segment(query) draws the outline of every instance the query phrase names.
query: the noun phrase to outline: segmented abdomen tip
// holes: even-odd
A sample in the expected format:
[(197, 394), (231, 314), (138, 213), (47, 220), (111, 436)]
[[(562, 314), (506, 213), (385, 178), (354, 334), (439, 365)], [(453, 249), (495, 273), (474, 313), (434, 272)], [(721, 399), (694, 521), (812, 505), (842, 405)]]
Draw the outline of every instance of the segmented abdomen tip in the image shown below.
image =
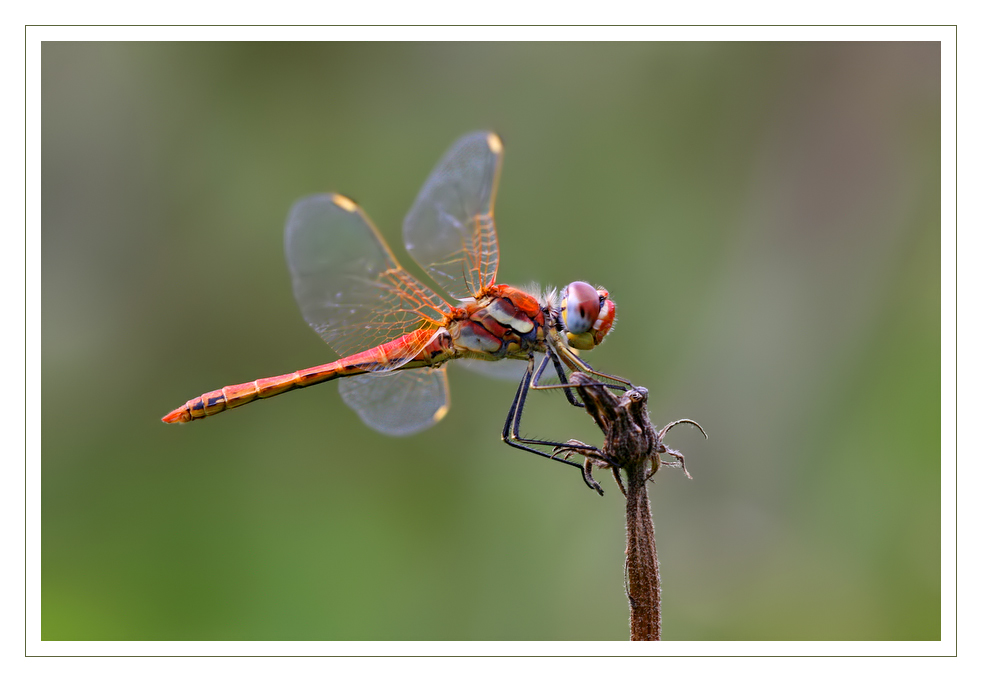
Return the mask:
[(162, 422), (167, 423), (176, 423), (187, 422), (191, 420), (190, 414), (184, 407), (174, 410), (163, 417), (162, 418)]

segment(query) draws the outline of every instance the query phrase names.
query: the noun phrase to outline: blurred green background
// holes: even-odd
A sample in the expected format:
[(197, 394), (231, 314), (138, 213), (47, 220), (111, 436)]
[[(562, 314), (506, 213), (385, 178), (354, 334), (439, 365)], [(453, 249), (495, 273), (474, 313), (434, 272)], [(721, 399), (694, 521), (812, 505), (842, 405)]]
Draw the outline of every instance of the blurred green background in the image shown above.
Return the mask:
[[(408, 439), (389, 439), (365, 428), (326, 384), (188, 425), (164, 426), (160, 416), (203, 391), (331, 361), (335, 356), (305, 324), (293, 300), (281, 242), (285, 217), (293, 200), (316, 191), (340, 190), (359, 200), (412, 271), (401, 243), (401, 221), (438, 157), (463, 132), (492, 127), (507, 144), (497, 208), (501, 253), (500, 282), (558, 285), (580, 278), (609, 288), (618, 305), (618, 326), (589, 361), (649, 388), (654, 423), (685, 417), (701, 421), (711, 440), (686, 427), (673, 430), (668, 443), (685, 452), (694, 480), (665, 469), (650, 486), (663, 582), (666, 639), (939, 639), (940, 623), (940, 49), (938, 43), (46, 43), (42, 49), (43, 165), (42, 637), (48, 639), (619, 640), (629, 636), (623, 583), (624, 501), (604, 471), (605, 498), (588, 491), (574, 470), (507, 448), (498, 437), (515, 386), (451, 368), (452, 410), (437, 427)], [(526, 420), (531, 435), (599, 441), (600, 431), (559, 396), (535, 395)]]

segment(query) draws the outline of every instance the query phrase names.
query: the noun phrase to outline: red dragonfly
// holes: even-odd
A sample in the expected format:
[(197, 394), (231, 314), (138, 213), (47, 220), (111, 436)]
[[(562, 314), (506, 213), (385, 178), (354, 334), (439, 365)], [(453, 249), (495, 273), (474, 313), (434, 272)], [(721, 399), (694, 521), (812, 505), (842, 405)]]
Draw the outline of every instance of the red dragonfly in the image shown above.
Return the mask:
[[(599, 489), (582, 464), (554, 454), (564, 443), (521, 437), (518, 428), (529, 389), (563, 389), (569, 402), (581, 407), (566, 380), (566, 369), (588, 373), (621, 389), (631, 385), (625, 380), (595, 371), (576, 354), (599, 344), (613, 327), (616, 307), (605, 289), (576, 280), (562, 290), (541, 293), (496, 283), (498, 246), (493, 210), (503, 154), (503, 143), (494, 132), (476, 132), (460, 138), (436, 165), (405, 220), (402, 232), (408, 253), (457, 304), (453, 305), (402, 268), (364, 211), (350, 199), (337, 193), (311, 195), (294, 203), (285, 229), (285, 249), (296, 299), (308, 324), (341, 356), (340, 360), (295, 372), (224, 387), (192, 399), (163, 417), (165, 423), (188, 422), (298, 388), (338, 379), (341, 396), (369, 427), (390, 435), (408, 435), (433, 425), (448, 412), (449, 400), (445, 362), (463, 359), (487, 367), (490, 361), (521, 361), (524, 372), (501, 434), (508, 445), (578, 467), (589, 486)], [(558, 383), (545, 383), (542, 376), (551, 367), (559, 378)], [(534, 447), (553, 447), (553, 455)]]

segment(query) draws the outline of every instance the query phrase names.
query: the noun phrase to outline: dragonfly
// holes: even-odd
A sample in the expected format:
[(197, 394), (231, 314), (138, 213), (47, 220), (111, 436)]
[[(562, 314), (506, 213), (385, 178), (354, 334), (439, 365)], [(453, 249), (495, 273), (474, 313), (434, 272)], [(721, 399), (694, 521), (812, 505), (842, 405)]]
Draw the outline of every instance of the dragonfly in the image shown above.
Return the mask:
[[(558, 455), (567, 444), (520, 435), (521, 418), (530, 390), (561, 389), (571, 405), (582, 407), (567, 380), (566, 370), (582, 372), (611, 387), (623, 390), (631, 386), (627, 380), (595, 370), (578, 355), (601, 344), (614, 325), (616, 305), (605, 288), (575, 280), (560, 291), (496, 283), (499, 251), (493, 211), (503, 159), (503, 143), (495, 132), (481, 131), (463, 136), (452, 145), (429, 176), (403, 223), (403, 238), (408, 253), (454, 303), (403, 269), (369, 217), (352, 199), (337, 193), (316, 194), (300, 199), (291, 207), (285, 229), (285, 250), (295, 297), (306, 321), (342, 359), (303, 370), (224, 387), (195, 397), (161, 418), (164, 423), (190, 422), (303, 387), (339, 379), (340, 395), (368, 427), (392, 436), (411, 435), (440, 421), (450, 408), (446, 366), (452, 361), (481, 368), (495, 363), (521, 367), (521, 378), (502, 430), (502, 439), (510, 446), (579, 468), (587, 485), (603, 494), (588, 472), (592, 462), (581, 463)], [(576, 452), (602, 460), (599, 449), (583, 446)]]

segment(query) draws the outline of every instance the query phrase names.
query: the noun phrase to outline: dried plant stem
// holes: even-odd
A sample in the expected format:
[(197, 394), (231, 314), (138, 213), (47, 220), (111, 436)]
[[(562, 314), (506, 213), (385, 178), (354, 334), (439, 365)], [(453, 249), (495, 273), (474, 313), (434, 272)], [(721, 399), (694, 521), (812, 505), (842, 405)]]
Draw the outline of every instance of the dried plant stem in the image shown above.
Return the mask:
[(627, 590), (630, 607), (631, 640), (659, 640), (661, 636), (661, 594), (660, 577), (653, 524), (646, 484), (646, 472), (642, 466), (624, 471), (627, 477), (626, 512), (627, 545), (626, 554)]
[[(661, 588), (654, 530), (646, 484), (662, 465), (681, 468), (688, 476), (682, 455), (664, 445), (663, 439), (668, 430), (681, 423), (690, 423), (706, 434), (696, 422), (685, 419), (672, 422), (658, 432), (651, 423), (647, 411), (647, 390), (642, 387), (633, 387), (618, 397), (595, 379), (581, 373), (574, 373), (570, 378), (585, 405), (587, 411), (604, 433), (605, 438), (600, 457), (594, 451), (583, 449), (580, 441), (570, 441), (560, 452), (578, 452), (586, 456), (585, 474), (590, 481), (593, 466), (612, 469), (616, 480), (626, 499), (626, 589), (630, 607), (631, 640), (659, 640), (661, 636)], [(662, 462), (660, 454), (670, 454), (676, 461)], [(623, 470), (627, 480), (626, 489), (622, 483), (620, 474)]]

